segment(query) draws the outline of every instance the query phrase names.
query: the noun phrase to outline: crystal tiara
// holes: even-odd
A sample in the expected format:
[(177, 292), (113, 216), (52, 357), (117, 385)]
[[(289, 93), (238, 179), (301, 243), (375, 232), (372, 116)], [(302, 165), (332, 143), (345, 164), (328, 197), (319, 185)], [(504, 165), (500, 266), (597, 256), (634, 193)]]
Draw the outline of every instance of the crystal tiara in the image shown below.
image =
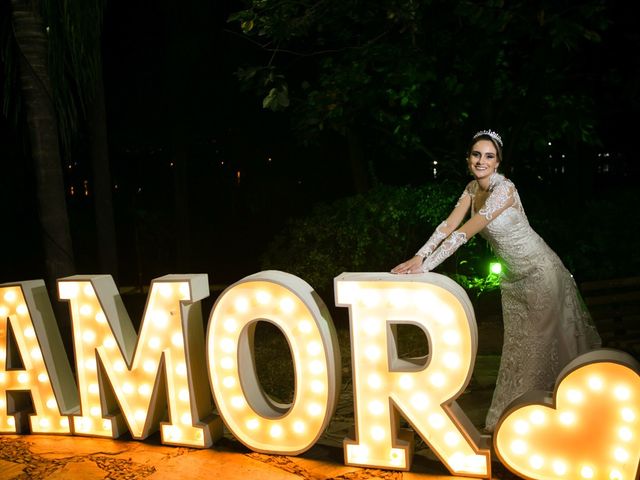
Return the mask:
[(503, 147), (503, 143), (501, 137), (497, 132), (490, 130), (484, 130), (477, 132), (473, 137), (473, 139), (483, 135), (489, 136), (499, 144), (501, 148)]

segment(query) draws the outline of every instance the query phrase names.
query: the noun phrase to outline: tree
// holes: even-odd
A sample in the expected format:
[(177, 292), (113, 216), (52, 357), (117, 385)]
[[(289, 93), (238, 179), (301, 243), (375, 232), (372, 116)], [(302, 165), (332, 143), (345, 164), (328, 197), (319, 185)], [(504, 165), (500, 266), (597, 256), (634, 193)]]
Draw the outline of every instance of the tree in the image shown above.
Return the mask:
[[(74, 273), (74, 258), (66, 204), (60, 151), (69, 152), (73, 137), (78, 132), (79, 116), (86, 115), (88, 103), (93, 113), (91, 125), (100, 125), (100, 104), (94, 98), (96, 87), (101, 85), (100, 52), (100, 38), (103, 4), (100, 0), (92, 2), (2, 0), (2, 10), (11, 15), (5, 17), (2, 30), (3, 60), (7, 80), (3, 101), (3, 111), (7, 114), (24, 109), (30, 148), (36, 176), (39, 217), (42, 230), (47, 281), (52, 289), (57, 278)], [(104, 129), (104, 113), (102, 113), (102, 124), (99, 128)], [(103, 156), (102, 163), (107, 162), (107, 157)], [(13, 114), (15, 120), (21, 116)]]
[(507, 158), (519, 158), (516, 169), (538, 168), (545, 159), (547, 142), (562, 139), (570, 143), (597, 143), (592, 101), (593, 75), (588, 75), (588, 48), (597, 42), (608, 23), (604, 0), (521, 2), (450, 0), (373, 0), (368, 2), (327, 0), (247, 0), (246, 8), (233, 14), (229, 20), (238, 22), (243, 35), (265, 54), (263, 63), (243, 66), (237, 73), (241, 83), (263, 95), (263, 106), (275, 111), (289, 109), (304, 141), (313, 141), (327, 129), (358, 141), (376, 170), (390, 169), (388, 159), (395, 160), (395, 168), (406, 167), (426, 177), (425, 156), (442, 169), (457, 170), (466, 145), (459, 143), (477, 129), (499, 129), (507, 141)]

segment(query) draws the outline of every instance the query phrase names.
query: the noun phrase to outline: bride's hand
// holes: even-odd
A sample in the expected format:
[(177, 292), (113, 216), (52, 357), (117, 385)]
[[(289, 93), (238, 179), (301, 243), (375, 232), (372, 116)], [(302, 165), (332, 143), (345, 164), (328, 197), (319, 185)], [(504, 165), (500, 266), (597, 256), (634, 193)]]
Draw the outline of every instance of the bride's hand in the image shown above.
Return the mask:
[(421, 273), (422, 271), (421, 267), (424, 259), (423, 257), (417, 255), (412, 258), (398, 265), (391, 270), (392, 273), (401, 274), (417, 273)]

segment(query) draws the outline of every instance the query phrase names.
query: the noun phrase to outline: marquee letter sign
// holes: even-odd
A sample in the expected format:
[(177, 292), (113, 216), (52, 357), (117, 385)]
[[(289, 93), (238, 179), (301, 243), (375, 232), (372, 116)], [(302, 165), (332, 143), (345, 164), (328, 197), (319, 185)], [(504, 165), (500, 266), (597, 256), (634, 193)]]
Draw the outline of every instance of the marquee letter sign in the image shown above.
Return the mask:
[[(138, 334), (135, 330), (112, 278), (107, 275), (74, 276), (58, 280), (59, 298), (69, 302), (76, 364), (74, 379), (42, 280), (0, 284), (0, 433), (53, 433), (115, 438), (128, 431), (140, 441), (160, 428), (163, 444), (207, 448), (221, 436), (223, 422), (237, 439), (255, 452), (297, 455), (313, 446), (327, 426), (336, 407), (340, 383), (340, 353), (335, 329), (325, 304), (304, 280), (284, 272), (266, 271), (243, 278), (222, 293), (211, 310), (205, 338), (200, 301), (209, 294), (207, 275), (167, 275), (152, 281)], [(464, 290), (449, 278), (436, 274), (342, 273), (334, 282), (336, 305), (349, 308), (355, 422), (353, 435), (343, 441), (345, 464), (402, 470), (410, 469), (416, 432), (454, 475), (491, 478), (490, 437), (481, 435), (455, 401), (470, 381), (477, 350), (477, 330), (472, 306)], [(508, 407), (497, 425), (492, 444), (499, 459), (518, 476), (534, 480), (637, 480), (640, 457), (640, 364), (629, 354), (604, 348), (584, 354), (565, 367), (557, 379), (554, 392), (528, 392)], [(259, 321), (270, 322), (278, 328), (288, 342), (294, 369), (295, 388), (291, 404), (276, 403), (261, 387), (255, 366), (254, 335)], [(419, 359), (401, 357), (397, 333), (400, 323), (420, 328), (428, 340), (428, 356)], [(401, 417), (409, 423), (412, 429), (400, 429)], [(214, 397), (218, 415), (213, 414)]]
[[(314, 293), (312, 288), (298, 277), (282, 272), (268, 271), (247, 277), (227, 289), (218, 300), (212, 312), (208, 334), (208, 362), (212, 390), (220, 413), (230, 431), (245, 445), (259, 453), (298, 454), (310, 448), (317, 440), (328, 424), (336, 406), (340, 383), (340, 354), (335, 330), (326, 306)], [(253, 344), (255, 325), (260, 320), (271, 322), (278, 327), (287, 339), (293, 357), (295, 376), (294, 400), (291, 405), (277, 404), (263, 391), (256, 374)]]
[[(409, 469), (412, 455), (412, 433), (399, 431), (399, 414), (403, 415), (453, 473), (486, 477), (490, 476), (490, 456), (486, 446), (489, 438), (483, 439), (455, 402), (470, 380), (477, 348), (477, 331), (472, 307), (465, 292), (450, 279), (436, 274), (405, 276), (387, 274), (345, 273), (335, 279), (336, 303), (350, 309), (356, 438), (344, 441), (346, 463), (354, 465), (373, 465), (384, 468)], [(399, 323), (410, 323), (422, 328), (429, 340), (430, 353), (427, 363), (417, 363), (398, 357), (392, 326)]]
[(561, 479), (584, 480), (598, 479), (617, 480), (635, 480), (640, 458), (640, 381), (638, 362), (626, 353), (610, 350), (596, 350), (578, 357), (563, 369), (558, 378), (553, 396), (548, 392), (529, 392), (518, 399), (506, 410), (497, 427), (495, 441), (496, 452), (503, 463), (518, 475), (532, 479)]
[(210, 416), (212, 407), (206, 387), (206, 373), (199, 366), (204, 354), (204, 335), (199, 300), (209, 295), (207, 275), (167, 275), (152, 282), (139, 336), (136, 335), (113, 280), (109, 275), (87, 277), (75, 276), (59, 280), (60, 299), (69, 300), (73, 327), (77, 374), (80, 393), (81, 415), (73, 417), (75, 434), (118, 438), (125, 430), (125, 423), (134, 439), (143, 439), (158, 429), (158, 423), (168, 402), (169, 421), (161, 425), (162, 442), (167, 444), (200, 447), (210, 446), (222, 433), (219, 419), (205, 421), (203, 417)]
[[(53, 313), (44, 282), (40, 280), (0, 285), (0, 433), (25, 433), (25, 417), (21, 412), (26, 406), (16, 394), (22, 391), (30, 394), (35, 414), (29, 416), (31, 432), (36, 433), (71, 433), (68, 415), (78, 411), (78, 398), (73, 376)], [(12, 351), (13, 344), (17, 347), (17, 351)], [(14, 341), (9, 341), (10, 331)]]

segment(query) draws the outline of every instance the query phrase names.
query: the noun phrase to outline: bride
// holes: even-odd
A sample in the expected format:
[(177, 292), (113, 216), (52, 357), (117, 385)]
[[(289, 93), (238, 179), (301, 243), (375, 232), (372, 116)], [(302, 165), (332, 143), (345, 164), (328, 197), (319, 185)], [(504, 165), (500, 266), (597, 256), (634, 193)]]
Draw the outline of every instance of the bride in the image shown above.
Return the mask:
[[(401, 274), (427, 272), (433, 270), (476, 233), (480, 233), (489, 243), (506, 268), (500, 287), (501, 291), (504, 329), (504, 341), (496, 387), (486, 420), (485, 431), (492, 432), (504, 409), (517, 397), (530, 390), (552, 390), (557, 376), (566, 363), (586, 351), (600, 346), (601, 341), (588, 312), (582, 302), (573, 278), (559, 258), (529, 224), (514, 184), (497, 171), (501, 159), (503, 143), (501, 137), (491, 129), (474, 134), (468, 153), (468, 167), (475, 179), (468, 184), (448, 218), (439, 225), (433, 234), (415, 256), (392, 269), (393, 273)], [(469, 211), (471, 217), (458, 229)]]

